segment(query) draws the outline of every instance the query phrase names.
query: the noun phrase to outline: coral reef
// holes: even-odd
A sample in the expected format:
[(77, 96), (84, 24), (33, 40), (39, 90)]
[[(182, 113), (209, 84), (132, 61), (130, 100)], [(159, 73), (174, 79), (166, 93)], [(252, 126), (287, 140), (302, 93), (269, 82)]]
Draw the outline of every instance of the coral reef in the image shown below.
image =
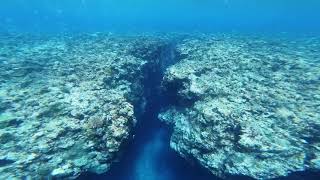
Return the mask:
[(20, 35), (0, 35), (0, 140), (1, 144), (0, 153), (0, 179), (18, 179), (29, 178), (33, 179), (56, 178), (75, 178), (84, 172), (105, 173), (121, 153), (122, 148), (132, 136), (132, 132), (138, 115), (143, 111), (144, 97), (143, 82), (145, 70), (156, 65), (151, 60), (156, 60), (152, 52), (160, 49), (166, 45), (163, 40), (148, 36), (142, 37), (124, 36), (99, 33), (95, 34), (42, 36)]
[(288, 175), (290, 172), (307, 170), (320, 170), (320, 65), (320, 42), (319, 38), (281, 36), (277, 38), (255, 36), (199, 35), (198, 37), (188, 38), (177, 45), (177, 50), (183, 59), (168, 69), (162, 83), (165, 93), (173, 99), (171, 106), (163, 110), (159, 118), (174, 128), (170, 143), (171, 147), (188, 160), (197, 162), (219, 177), (226, 177), (232, 175), (241, 175), (248, 176), (258, 179), (265, 179)]
[[(278, 38), (263, 36), (217, 35), (143, 35), (137, 36), (97, 33), (93, 34), (34, 35), (0, 34), (0, 179), (38, 179), (53, 178), (74, 179), (84, 172), (103, 173), (108, 171), (113, 162), (117, 161), (133, 136), (137, 120), (143, 113), (148, 99), (159, 100), (163, 98), (167, 99), (160, 106), (169, 105), (158, 115), (160, 119), (171, 127), (173, 131), (169, 145), (187, 160), (198, 163), (220, 177), (243, 175), (258, 179), (265, 179), (285, 176), (294, 171), (320, 170), (320, 42), (320, 38), (282, 36)], [(161, 79), (162, 95), (158, 93)], [(149, 97), (159, 95), (159, 99)]]

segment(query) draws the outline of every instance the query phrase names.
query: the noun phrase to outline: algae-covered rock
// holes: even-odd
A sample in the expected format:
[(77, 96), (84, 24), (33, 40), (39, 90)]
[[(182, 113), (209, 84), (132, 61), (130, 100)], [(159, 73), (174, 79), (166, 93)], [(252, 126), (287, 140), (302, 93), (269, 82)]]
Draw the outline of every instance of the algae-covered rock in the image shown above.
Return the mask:
[(165, 93), (175, 100), (173, 105), (160, 114), (159, 118), (174, 128), (170, 143), (171, 147), (188, 160), (195, 160), (214, 174), (224, 178), (230, 175), (244, 175), (259, 179), (265, 179), (285, 176), (292, 172), (307, 170), (319, 170), (320, 114), (320, 68), (319, 64), (320, 60), (320, 38), (286, 38), (278, 39), (243, 36), (205, 36), (186, 39), (177, 47), (179, 52), (185, 58), (167, 70), (162, 83)]
[(6, 132), (1, 132), (0, 135), (0, 144), (4, 144), (12, 140), (14, 140), (14, 135), (10, 134), (12, 133)]
[(8, 113), (1, 113), (0, 116), (0, 129), (5, 128), (11, 125), (15, 124), (16, 120), (16, 119), (12, 114)]
[[(46, 36), (18, 35), (10, 35), (0, 35), (0, 59), (6, 59), (0, 61), (0, 140), (1, 144), (0, 151), (0, 179), (30, 179), (75, 178), (84, 172), (102, 173), (106, 172), (124, 149), (125, 145), (132, 136), (140, 106), (144, 99), (143, 80), (145, 71), (156, 57), (142, 55), (136, 48), (147, 47), (141, 52), (149, 54), (165, 45), (165, 41), (154, 37), (119, 36), (106, 34), (90, 34)], [(155, 50), (150, 47), (151, 43)]]

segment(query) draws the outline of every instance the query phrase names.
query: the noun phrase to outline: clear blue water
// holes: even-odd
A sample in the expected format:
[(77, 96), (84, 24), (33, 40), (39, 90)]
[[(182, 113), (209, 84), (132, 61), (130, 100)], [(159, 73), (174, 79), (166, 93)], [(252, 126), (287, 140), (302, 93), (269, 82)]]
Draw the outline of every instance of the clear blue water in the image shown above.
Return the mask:
[[(320, 0), (193, 0), (1, 0), (0, 11), (0, 31), (9, 32), (48, 33), (75, 32), (94, 32), (98, 31), (125, 32), (192, 32), (196, 31), (205, 32), (242, 32), (257, 33), (266, 32), (277, 33), (281, 32), (298, 33), (320, 33)], [(157, 120), (157, 114), (163, 104), (154, 99), (148, 106), (148, 112), (142, 118), (138, 126), (135, 139), (128, 147), (127, 151), (120, 160), (108, 173), (101, 175), (87, 174), (83, 175), (78, 179), (114, 179), (159, 180), (182, 179), (219, 179), (197, 165), (191, 165), (176, 154), (169, 146), (169, 130)], [(316, 179), (319, 174), (315, 173), (299, 173), (290, 176), (289, 179)], [(250, 179), (245, 177), (234, 177), (234, 179)]]
[(300, 0), (235, 0), (151, 0), (71, 0), (66, 1), (58, 0), (2, 0), (0, 8), (0, 28), (3, 30), (11, 29), (13, 31), (29, 31), (33, 32), (42, 31), (58, 32), (65, 31), (171, 31), (240, 31), (257, 32), (268, 31), (277, 32), (281, 31), (292, 32), (319, 32), (320, 28), (320, 2), (317, 0), (308, 0), (304, 1)]

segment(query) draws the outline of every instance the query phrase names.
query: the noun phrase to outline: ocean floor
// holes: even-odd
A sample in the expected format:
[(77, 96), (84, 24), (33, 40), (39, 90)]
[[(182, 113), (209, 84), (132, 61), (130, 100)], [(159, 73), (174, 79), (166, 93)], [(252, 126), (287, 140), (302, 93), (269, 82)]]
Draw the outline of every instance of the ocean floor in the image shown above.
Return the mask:
[(0, 179), (41, 179), (46, 178), (77, 179), (134, 179), (138, 180), (187, 179), (268, 179), (272, 178), (285, 179), (312, 179), (320, 176), (320, 39), (313, 36), (277, 36), (222, 34), (205, 34), (119, 35), (108, 33), (97, 33), (93, 34), (70, 34), (56, 35), (0, 34)]

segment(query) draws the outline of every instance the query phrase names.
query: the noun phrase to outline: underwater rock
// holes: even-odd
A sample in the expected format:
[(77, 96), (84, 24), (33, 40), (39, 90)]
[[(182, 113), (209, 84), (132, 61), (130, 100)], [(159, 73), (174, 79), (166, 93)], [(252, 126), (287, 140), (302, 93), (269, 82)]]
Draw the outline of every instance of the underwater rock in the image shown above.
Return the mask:
[[(12, 35), (2, 38), (0, 51), (1, 55), (5, 54), (6, 61), (1, 61), (0, 72), (0, 97), (3, 102), (11, 102), (1, 104), (0, 119), (0, 179), (38, 179), (63, 178), (72, 179), (84, 172), (103, 173), (109, 170), (112, 163), (116, 161), (128, 141), (132, 138), (132, 134), (141, 105), (144, 101), (143, 80), (146, 69), (154, 65), (149, 65), (154, 59), (154, 50), (150, 48), (150, 43), (155, 50), (164, 45), (162, 40), (152, 37), (113, 36), (101, 33), (94, 36), (85, 34), (79, 35), (42, 36), (20, 35)], [(143, 55), (138, 50), (145, 46)], [(148, 54), (153, 57), (144, 57)]]
[(0, 120), (0, 179), (36, 179), (55, 178), (74, 179), (84, 172), (105, 173), (119, 157), (132, 137), (137, 119), (144, 112), (147, 96), (156, 94), (147, 91), (158, 91), (157, 88), (144, 88), (146, 79), (152, 81), (150, 76), (165, 73), (161, 87), (169, 100), (170, 105), (158, 117), (173, 128), (170, 146), (186, 159), (198, 163), (220, 177), (227, 177), (231, 175), (244, 175), (259, 179), (265, 179), (283, 176), (295, 171), (320, 170), (320, 88), (320, 73), (319, 60), (320, 38), (272, 39), (246, 36), (204, 35), (197, 37), (185, 36), (177, 41), (167, 39), (171, 36), (121, 36), (98, 33), (93, 35), (88, 34), (33, 37), (29, 35), (0, 35)]
[(18, 121), (12, 114), (8, 113), (1, 113), (0, 116), (0, 128), (5, 128), (10, 126), (14, 126), (14, 125), (18, 124)]
[(320, 138), (320, 69), (319, 62), (320, 53), (316, 49), (320, 48), (320, 38), (298, 38), (294, 39), (286, 38), (278, 39), (243, 36), (217, 36), (205, 35), (200, 37), (188, 38), (181, 43), (177, 45), (177, 51), (184, 57), (181, 61), (169, 68), (166, 72), (162, 83), (164, 92), (173, 99), (171, 106), (167, 108), (159, 115), (160, 119), (170, 125), (173, 129), (170, 146), (182, 156), (191, 161), (195, 161), (220, 177), (227, 177), (231, 175), (241, 175), (248, 176), (258, 179), (267, 179), (287, 175), (292, 172), (307, 170), (319, 170)]

